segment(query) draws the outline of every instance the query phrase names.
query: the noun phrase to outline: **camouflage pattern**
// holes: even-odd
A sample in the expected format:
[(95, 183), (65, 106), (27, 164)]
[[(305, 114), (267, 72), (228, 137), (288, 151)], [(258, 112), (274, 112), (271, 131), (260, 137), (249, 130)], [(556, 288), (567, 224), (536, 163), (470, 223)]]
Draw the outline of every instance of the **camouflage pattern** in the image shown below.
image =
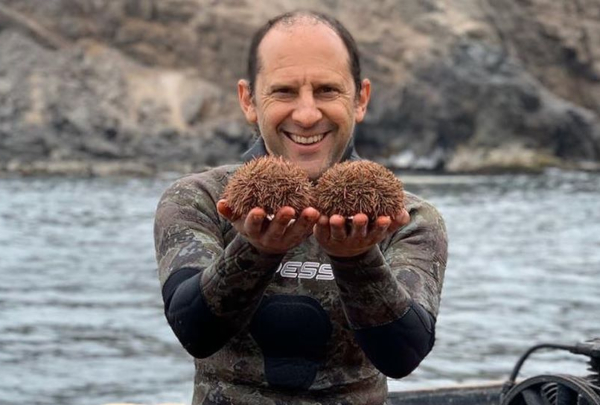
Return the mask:
[[(431, 204), (407, 192), (405, 203), (411, 217), (411, 222), (381, 243), (378, 248), (357, 260), (330, 260), (312, 236), (301, 245), (284, 255), (260, 256), (228, 222), (217, 214), (216, 205), (228, 178), (238, 166), (231, 164), (180, 179), (164, 193), (157, 210), (155, 228), (156, 253), (161, 284), (165, 282), (172, 272), (182, 267), (202, 269), (201, 286), (206, 301), (211, 309), (235, 335), (221, 350), (205, 359), (195, 359), (196, 372), (193, 405), (208, 404), (299, 404), (383, 404), (387, 395), (387, 379), (371, 364), (353, 338), (353, 330), (391, 323), (405, 313), (411, 300), (418, 302), (433, 315), (437, 316), (447, 256), (447, 243), (445, 227), (442, 218)], [(309, 389), (301, 392), (287, 392), (269, 387), (266, 381), (261, 350), (248, 331), (248, 326), (262, 297), (274, 294), (311, 296), (318, 301), (330, 317), (333, 329), (327, 348), (327, 358)]]

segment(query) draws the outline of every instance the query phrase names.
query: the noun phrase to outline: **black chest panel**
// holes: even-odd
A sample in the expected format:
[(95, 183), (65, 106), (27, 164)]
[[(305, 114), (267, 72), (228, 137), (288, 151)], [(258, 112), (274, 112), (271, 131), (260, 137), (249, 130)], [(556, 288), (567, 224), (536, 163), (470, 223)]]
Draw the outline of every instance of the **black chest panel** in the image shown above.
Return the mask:
[(326, 347), (332, 332), (332, 326), (329, 317), (318, 301), (307, 296), (274, 295), (263, 299), (253, 318), (250, 327), (251, 334), (261, 349), (264, 357), (264, 369), (266, 379), (270, 386), (289, 389), (308, 389), (314, 380), (318, 369), (325, 359)]

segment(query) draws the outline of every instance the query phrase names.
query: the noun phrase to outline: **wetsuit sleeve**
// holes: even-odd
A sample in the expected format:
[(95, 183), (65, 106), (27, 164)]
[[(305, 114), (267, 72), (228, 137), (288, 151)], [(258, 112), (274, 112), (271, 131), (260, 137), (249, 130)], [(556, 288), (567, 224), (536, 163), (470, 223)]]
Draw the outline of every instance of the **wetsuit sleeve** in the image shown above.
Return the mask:
[(232, 337), (247, 325), (281, 260), (281, 255), (261, 255), (240, 235), (234, 235), (229, 243), (225, 243), (227, 232), (234, 232), (226, 221), (221, 221), (216, 210), (216, 200), (222, 187), (207, 176), (183, 178), (165, 192), (158, 205), (155, 222), (155, 245), (166, 318), (180, 342), (191, 355), (198, 358), (207, 357), (219, 350)]
[(432, 206), (423, 201), (409, 209), (411, 221), (391, 238), (360, 257), (348, 259), (332, 258), (332, 266), (348, 322), (355, 332), (356, 340), (372, 363), (385, 375), (395, 378), (401, 378), (411, 373), (432, 349), (435, 337), (435, 319), (437, 315), (447, 256), (447, 240), (445, 227), (442, 218)]

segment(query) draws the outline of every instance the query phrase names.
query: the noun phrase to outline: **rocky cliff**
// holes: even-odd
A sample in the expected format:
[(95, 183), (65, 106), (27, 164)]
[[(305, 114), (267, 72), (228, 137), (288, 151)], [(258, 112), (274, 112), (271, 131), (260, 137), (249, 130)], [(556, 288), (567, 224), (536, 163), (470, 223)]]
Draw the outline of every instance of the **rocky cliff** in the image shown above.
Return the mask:
[(0, 172), (104, 175), (116, 173), (149, 174), (166, 170), (186, 171), (235, 160), (252, 140), (236, 102), (235, 83), (244, 74), (248, 43), (252, 32), (268, 18), (300, 6), (330, 13), (344, 22), (360, 43), (365, 75), (374, 82), (374, 94), (366, 122), (357, 129), (357, 146), (363, 155), (399, 168), (453, 172), (475, 172), (540, 169), (549, 166), (600, 169), (600, 0), (445, 0), (315, 1), (276, 0), (259, 3), (245, 0), (0, 0)]

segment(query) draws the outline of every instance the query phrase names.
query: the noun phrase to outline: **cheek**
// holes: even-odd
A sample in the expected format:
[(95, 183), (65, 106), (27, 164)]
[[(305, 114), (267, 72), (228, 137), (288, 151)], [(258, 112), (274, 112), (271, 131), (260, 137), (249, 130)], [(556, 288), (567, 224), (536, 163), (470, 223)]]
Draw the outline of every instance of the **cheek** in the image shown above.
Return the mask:
[(289, 107), (287, 109), (286, 105), (282, 105), (277, 103), (265, 103), (260, 110), (259, 119), (259, 123), (266, 128), (274, 128), (278, 126), (285, 118), (288, 114)]
[(355, 105), (348, 100), (344, 100), (344, 102), (341, 102), (329, 110), (329, 114), (330, 119), (337, 123), (338, 125), (346, 127), (352, 126), (354, 124), (355, 116)]

